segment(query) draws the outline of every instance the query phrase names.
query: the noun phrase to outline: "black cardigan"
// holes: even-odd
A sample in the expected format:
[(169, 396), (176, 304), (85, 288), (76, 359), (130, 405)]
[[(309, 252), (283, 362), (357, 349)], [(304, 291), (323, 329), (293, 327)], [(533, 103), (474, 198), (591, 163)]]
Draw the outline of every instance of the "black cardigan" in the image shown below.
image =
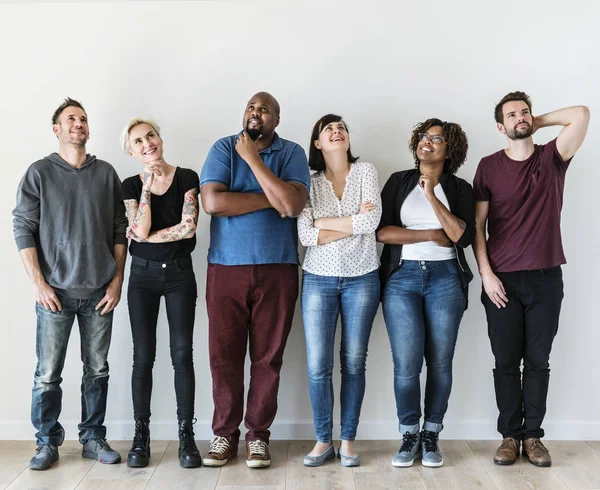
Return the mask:
[[(465, 258), (464, 249), (471, 245), (475, 237), (475, 202), (471, 185), (463, 179), (444, 173), (439, 180), (448, 201), (451, 213), (465, 222), (466, 228), (462, 236), (454, 245), (456, 251), (461, 282), (466, 297), (468, 298), (468, 284), (474, 278)], [(403, 202), (419, 181), (420, 173), (418, 169), (412, 169), (392, 174), (381, 191), (382, 205), (382, 215), (378, 230), (389, 225), (403, 227), (400, 217), (400, 212)], [(402, 245), (395, 245), (385, 244), (381, 257), (380, 278), (382, 291), (391, 273), (400, 266), (402, 249)]]

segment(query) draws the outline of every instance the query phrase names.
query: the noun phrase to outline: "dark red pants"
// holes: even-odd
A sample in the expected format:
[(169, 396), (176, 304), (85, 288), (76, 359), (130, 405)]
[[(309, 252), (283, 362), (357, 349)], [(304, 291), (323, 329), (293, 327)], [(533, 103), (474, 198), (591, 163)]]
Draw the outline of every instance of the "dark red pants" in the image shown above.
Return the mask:
[(270, 435), (269, 429), (275, 417), (277, 409), (277, 398), (284, 348), (291, 328), (298, 291), (298, 266), (293, 264), (275, 264), (232, 266), (209, 264), (207, 272), (206, 298), (209, 323), (209, 355), (213, 386), (214, 413), (212, 427), (215, 435), (227, 437), (232, 445), (238, 445), (240, 435), (239, 426), (243, 418), (244, 398), (244, 363), (248, 343), (251, 363), (251, 374), (246, 413), (244, 421), (247, 428), (246, 441), (261, 439), (268, 443)]

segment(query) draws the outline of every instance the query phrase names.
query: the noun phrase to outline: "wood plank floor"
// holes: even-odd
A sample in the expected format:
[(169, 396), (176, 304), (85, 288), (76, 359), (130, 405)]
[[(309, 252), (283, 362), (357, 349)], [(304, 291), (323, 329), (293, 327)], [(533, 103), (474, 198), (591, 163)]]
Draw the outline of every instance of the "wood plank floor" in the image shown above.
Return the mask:
[[(515, 465), (505, 467), (494, 465), (491, 457), (500, 441), (442, 441), (440, 443), (445, 463), (442, 468), (426, 468), (417, 463), (412, 468), (392, 468), (391, 460), (398, 447), (397, 441), (360, 441), (355, 444), (361, 455), (362, 466), (354, 468), (342, 468), (338, 461), (332, 461), (319, 468), (307, 468), (302, 465), (302, 458), (312, 447), (313, 441), (272, 441), (270, 448), (273, 463), (270, 469), (248, 469), (245, 463), (245, 450), (243, 444), (239, 446), (239, 455), (222, 468), (181, 469), (177, 461), (177, 441), (152, 441), (152, 457), (150, 467), (139, 469), (128, 468), (125, 463), (114, 465), (105, 465), (81, 457), (81, 445), (76, 441), (67, 441), (60, 449), (60, 459), (50, 470), (39, 472), (28, 470), (28, 461), (35, 451), (34, 443), (29, 441), (0, 441), (0, 490), (34, 489), (55, 490), (84, 489), (88, 490), (131, 489), (173, 490), (178, 489), (209, 489), (230, 490), (253, 489), (358, 489), (362, 490), (395, 489), (600, 489), (600, 442), (568, 441), (544, 441), (553, 456), (552, 468), (536, 468), (522, 457)], [(111, 445), (125, 457), (129, 447), (129, 441), (112, 441)], [(207, 441), (198, 441), (202, 454), (207, 450)]]

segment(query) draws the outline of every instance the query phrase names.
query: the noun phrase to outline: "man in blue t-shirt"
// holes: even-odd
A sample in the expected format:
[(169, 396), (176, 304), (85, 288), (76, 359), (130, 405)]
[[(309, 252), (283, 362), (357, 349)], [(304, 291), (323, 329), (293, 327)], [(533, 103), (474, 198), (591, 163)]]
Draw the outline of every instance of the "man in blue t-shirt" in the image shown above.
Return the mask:
[(247, 343), (250, 349), (251, 375), (245, 419), (247, 464), (250, 468), (270, 466), (269, 429), (277, 412), (277, 395), (284, 348), (291, 327), (298, 290), (298, 265), (296, 219), (307, 201), (310, 178), (305, 152), (298, 144), (280, 138), (275, 131), (280, 121), (280, 109), (277, 100), (268, 93), (260, 92), (252, 97), (244, 110), (241, 133), (218, 140), (210, 150), (200, 176), (201, 198), (204, 211), (212, 216), (210, 230), (211, 238), (208, 257), (206, 296), (209, 321), (209, 354), (213, 385), (214, 414), (212, 427), (215, 436), (204, 459), (206, 466), (223, 466), (237, 451), (244, 406), (244, 365)]

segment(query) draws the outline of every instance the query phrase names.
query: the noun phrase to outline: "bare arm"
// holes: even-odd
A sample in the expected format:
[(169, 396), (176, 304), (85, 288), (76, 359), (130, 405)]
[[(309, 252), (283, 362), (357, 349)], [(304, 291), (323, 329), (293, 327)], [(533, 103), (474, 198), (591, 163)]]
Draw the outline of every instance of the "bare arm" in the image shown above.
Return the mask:
[(540, 116), (535, 116), (533, 122), (534, 131), (543, 127), (559, 125), (564, 126), (557, 139), (557, 149), (564, 161), (570, 160), (578, 150), (582, 144), (586, 135), (590, 117), (590, 110), (585, 106), (573, 106), (554, 111)]
[(448, 238), (455, 243), (459, 241), (463, 234), (466, 228), (466, 223), (461, 219), (452, 214), (440, 200), (434, 195), (429, 201), (433, 209), (435, 214)]
[(264, 193), (253, 193), (229, 192), (228, 188), (225, 184), (215, 183), (207, 183), (202, 186), (200, 195), (203, 209), (208, 215), (223, 217), (244, 215), (258, 210), (272, 208), (271, 205)]
[(46, 309), (54, 312), (62, 310), (62, 306), (56, 295), (54, 290), (46, 281), (41, 271), (39, 264), (37, 250), (36, 248), (24, 248), (20, 250), (20, 254), (22, 261), (34, 287), (34, 294), (36, 302)]
[(239, 136), (236, 146), (236, 150), (248, 165), (252, 171), (259, 184), (263, 190), (266, 197), (271, 204), (282, 216), (295, 217), (299, 216), (303, 209), (308, 198), (308, 190), (302, 185), (294, 182), (290, 183), (283, 180), (274, 175), (261, 158), (255, 144), (245, 131)]
[[(151, 243), (161, 243), (177, 241), (185, 239), (192, 238), (196, 232), (199, 210), (198, 198), (196, 189), (191, 189), (186, 192), (183, 205), (181, 222), (176, 225), (159, 230), (151, 232), (145, 240), (137, 240)], [(129, 237), (136, 240), (134, 235)]]
[(142, 239), (147, 238), (151, 227), (151, 208), (150, 204), (151, 200), (151, 193), (149, 187), (143, 186), (139, 203), (135, 200), (125, 200), (124, 202), (126, 209), (126, 215), (129, 223), (129, 227), (133, 230), (136, 235)]
[(385, 244), (396, 245), (404, 245), (432, 241), (441, 246), (449, 247), (453, 245), (446, 235), (443, 229), (431, 230), (411, 230), (401, 227), (392, 225), (388, 225), (380, 229), (377, 233), (377, 241)]
[(473, 245), (475, 257), (477, 262), (484, 289), (490, 299), (498, 308), (505, 307), (508, 301), (504, 287), (501, 281), (494, 273), (488, 260), (486, 241), (486, 232), (487, 218), (489, 210), (489, 201), (476, 201), (476, 233)]

